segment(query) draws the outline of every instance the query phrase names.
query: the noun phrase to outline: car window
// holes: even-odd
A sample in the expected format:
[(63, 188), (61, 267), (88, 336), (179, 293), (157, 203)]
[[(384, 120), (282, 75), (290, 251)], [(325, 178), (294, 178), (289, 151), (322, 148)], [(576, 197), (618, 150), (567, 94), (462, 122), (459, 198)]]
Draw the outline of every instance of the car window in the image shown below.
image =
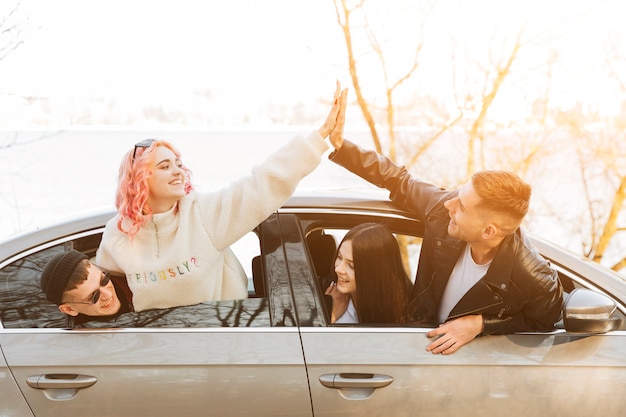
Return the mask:
[(52, 256), (65, 250), (67, 244), (61, 244), (32, 254), (19, 259), (11, 263), (0, 270), (0, 319), (4, 328), (26, 328), (49, 327), (63, 328), (67, 326), (66, 317), (58, 310), (57, 306), (47, 300), (40, 286), (40, 273)]
[(262, 327), (271, 325), (267, 299), (256, 296), (252, 275), (252, 260), (260, 254), (259, 239), (253, 231), (231, 246), (248, 275), (249, 299), (201, 303), (199, 305), (126, 313), (112, 319), (91, 320), (78, 326), (73, 324), (55, 305), (47, 300), (40, 287), (40, 275), (47, 262), (56, 254), (74, 248), (94, 257), (101, 235), (84, 236), (30, 253), (12, 262), (0, 269), (0, 320), (4, 328), (50, 328), (85, 327), (93, 328), (130, 327)]
[[(317, 224), (316, 228), (309, 230), (306, 236), (307, 245), (311, 262), (317, 278), (318, 290), (320, 294), (323, 294), (331, 279), (335, 256), (338, 246), (349, 229), (348, 227), (321, 227)], [(388, 224), (398, 241), (409, 278), (414, 281), (417, 270), (417, 264), (422, 244), (422, 238), (411, 234), (407, 234), (405, 229), (394, 229), (392, 224)], [(329, 296), (323, 296), (325, 302), (326, 312), (326, 322), (330, 324), (330, 310), (332, 303)], [(359, 325), (367, 325), (367, 323), (362, 323)]]

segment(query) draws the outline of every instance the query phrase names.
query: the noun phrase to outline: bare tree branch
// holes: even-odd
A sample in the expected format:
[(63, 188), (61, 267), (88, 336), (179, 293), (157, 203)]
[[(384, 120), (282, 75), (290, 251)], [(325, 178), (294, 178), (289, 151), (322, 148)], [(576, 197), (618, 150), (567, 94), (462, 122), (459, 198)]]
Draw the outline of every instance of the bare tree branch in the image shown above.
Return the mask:
[(425, 143), (420, 146), (416, 152), (412, 156), (410, 160), (407, 164), (407, 167), (411, 167), (416, 164), (421, 155), (426, 152), (430, 146), (446, 132), (458, 123), (463, 118), (463, 114), (459, 113), (457, 117), (445, 125), (433, 135), (427, 139)]
[[(387, 123), (389, 142), (389, 157), (393, 160), (397, 160), (395, 125), (395, 107), (393, 97), (393, 93), (400, 85), (413, 76), (419, 65), (418, 60), (421, 51), (423, 47), (423, 30), (424, 26), (423, 21), (417, 25), (419, 29), (417, 44), (415, 48), (413, 60), (409, 69), (394, 82), (390, 82), (385, 56), (379, 43), (368, 22), (367, 25), (367, 30), (371, 45), (379, 60), (383, 73), (385, 88)], [(426, 19), (432, 10), (431, 4), (426, 13)], [(422, 152), (418, 152), (420, 156), (427, 148), (421, 147)], [(432, 143), (430, 142), (427, 147)]]
[(20, 46), (24, 42), (21, 38), (22, 34), (22, 28), (25, 23), (24, 21), (20, 22), (14, 21), (18, 11), (20, 4), (18, 1), (13, 8), (4, 16), (0, 18), (0, 61), (7, 57), (10, 53)]
[(626, 257), (624, 257), (618, 262), (614, 264), (611, 268), (613, 271), (618, 272), (625, 268), (626, 268)]
[(617, 52), (622, 50), (619, 39), (614, 33), (606, 40), (607, 58), (607, 65), (611, 78), (615, 80), (619, 86), (622, 92), (626, 92), (626, 78), (624, 78), (624, 70), (626, 67), (626, 57)]
[(483, 141), (482, 130), (486, 120), (487, 114), (493, 103), (505, 80), (510, 73), (513, 62), (516, 60), (519, 51), (522, 46), (521, 39), (523, 31), (520, 31), (510, 53), (503, 64), (501, 61), (496, 67), (496, 75), (490, 88), (482, 97), (480, 110), (469, 131), (468, 150), (467, 177), (471, 176), (475, 170), (475, 141)]
[(42, 133), (41, 135), (34, 137), (30, 139), (24, 139), (20, 140), (19, 134), (17, 132), (13, 133), (11, 137), (4, 143), (0, 144), (0, 150), (8, 149), (26, 145), (44, 140), (61, 134), (65, 131), (61, 130)]
[(607, 248), (609, 245), (611, 240), (617, 232), (617, 225), (618, 217), (625, 205), (626, 199), (626, 176), (621, 178), (619, 186), (615, 192), (610, 212), (602, 232), (596, 248), (594, 252), (593, 260), (599, 262), (603, 257)]
[(597, 219), (593, 205), (588, 177), (586, 170), (586, 164), (582, 154), (581, 147), (577, 147), (576, 151), (578, 158), (578, 162), (581, 173), (581, 180), (587, 209), (590, 216), (591, 224), (589, 234), (590, 232), (590, 241), (591, 243), (584, 253), (585, 256), (590, 256), (597, 240), (596, 229), (597, 231)]
[[(419, 16), (423, 19), (416, 26), (418, 30), (416, 37), (418, 42), (413, 51), (413, 58), (407, 70), (394, 79), (390, 76), (388, 60), (381, 45), (364, 12), (363, 11), (364, 29), (369, 40), (370, 47), (378, 59), (382, 72), (385, 89), (385, 111), (388, 142), (388, 156), (395, 161), (397, 157), (396, 134), (396, 106), (394, 102), (394, 93), (398, 88), (415, 74), (419, 66), (418, 61), (423, 45), (423, 38), (424, 22), (432, 11), (433, 3), (429, 2), (425, 8), (425, 12)], [(347, 7), (347, 0), (335, 0), (334, 4), (338, 22), (343, 31), (348, 53), (349, 68), (358, 104), (368, 125), (376, 151), (383, 154), (383, 149), (381, 137), (376, 125), (370, 106), (364, 97), (357, 71), (358, 64), (355, 56), (350, 17), (354, 11), (364, 6), (366, 1), (361, 1), (351, 8)]]
[(353, 11), (359, 8), (364, 4), (365, 0), (358, 3), (354, 8), (350, 9), (347, 6), (347, 0), (335, 0), (334, 4), (336, 12), (337, 20), (343, 32), (348, 54), (349, 71), (359, 106), (362, 112), (368, 126), (374, 142), (376, 151), (382, 154), (382, 147), (372, 114), (364, 97), (359, 81), (357, 73), (356, 62), (352, 40), (352, 36), (350, 22), (350, 18)]

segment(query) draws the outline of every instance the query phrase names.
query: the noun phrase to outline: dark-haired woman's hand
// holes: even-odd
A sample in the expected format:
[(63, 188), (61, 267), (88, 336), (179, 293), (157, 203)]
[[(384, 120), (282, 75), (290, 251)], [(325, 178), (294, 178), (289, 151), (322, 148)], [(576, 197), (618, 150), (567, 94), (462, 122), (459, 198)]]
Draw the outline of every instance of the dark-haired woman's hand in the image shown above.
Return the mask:
[(336, 287), (336, 283), (333, 281), (328, 287), (325, 291), (325, 295), (330, 295), (332, 298), (332, 304), (331, 323), (333, 323), (340, 317), (344, 314), (348, 307), (350, 298), (350, 294), (345, 294), (338, 291)]

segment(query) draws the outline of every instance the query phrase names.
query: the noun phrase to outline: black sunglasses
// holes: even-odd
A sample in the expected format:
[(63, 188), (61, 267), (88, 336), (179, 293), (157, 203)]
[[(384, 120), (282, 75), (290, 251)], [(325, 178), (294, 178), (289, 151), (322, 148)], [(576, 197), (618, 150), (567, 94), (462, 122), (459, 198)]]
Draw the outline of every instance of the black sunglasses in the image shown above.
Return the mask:
[(147, 148), (151, 146), (156, 140), (154, 139), (145, 139), (135, 144), (133, 153), (132, 158), (132, 162), (134, 162), (138, 148)]
[(100, 285), (98, 289), (93, 292), (91, 296), (90, 301), (66, 301), (62, 303), (71, 303), (80, 304), (93, 305), (97, 303), (100, 297), (101, 293), (100, 288), (107, 286), (111, 280), (108, 271), (101, 270), (103, 274), (100, 281)]

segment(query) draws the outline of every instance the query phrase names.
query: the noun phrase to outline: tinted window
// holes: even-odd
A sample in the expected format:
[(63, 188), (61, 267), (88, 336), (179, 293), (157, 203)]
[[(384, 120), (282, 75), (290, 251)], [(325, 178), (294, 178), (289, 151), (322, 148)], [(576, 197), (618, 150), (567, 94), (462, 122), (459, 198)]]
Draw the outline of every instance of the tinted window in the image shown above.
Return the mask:
[(106, 321), (91, 321), (83, 324), (79, 327), (94, 328), (123, 327), (144, 327), (173, 328), (196, 327), (267, 327), (271, 325), (266, 298), (250, 298), (243, 300), (234, 300), (202, 303), (197, 305), (162, 309), (147, 310), (140, 312), (125, 313), (112, 320)]
[[(256, 297), (251, 274), (253, 257), (260, 253), (258, 236), (251, 231), (232, 247), (249, 277), (249, 299), (202, 303), (198, 305), (127, 313), (122, 314), (112, 319), (101, 320), (92, 320), (79, 326), (93, 328), (120, 327), (223, 327), (271, 326), (267, 299)], [(47, 300), (40, 287), (40, 275), (47, 262), (56, 254), (74, 248), (94, 257), (100, 235), (92, 235), (44, 249), (21, 258), (7, 265), (0, 270), (0, 319), (4, 328), (65, 328), (74, 326), (57, 306)]]
[(0, 270), (0, 318), (4, 328), (67, 327), (66, 317), (59, 311), (57, 306), (47, 300), (40, 286), (40, 275), (44, 267), (52, 256), (65, 250), (65, 245), (58, 245), (22, 258), (6, 266)]

